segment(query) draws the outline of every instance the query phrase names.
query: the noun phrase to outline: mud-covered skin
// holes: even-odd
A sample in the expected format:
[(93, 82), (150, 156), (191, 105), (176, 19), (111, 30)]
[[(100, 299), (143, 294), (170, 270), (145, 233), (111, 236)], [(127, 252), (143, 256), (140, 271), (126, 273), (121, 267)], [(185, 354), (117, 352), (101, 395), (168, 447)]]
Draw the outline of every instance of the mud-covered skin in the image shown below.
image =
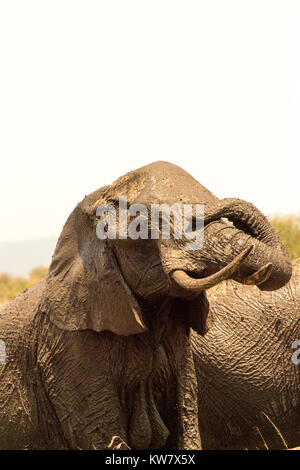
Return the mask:
[(57, 449), (68, 448), (68, 444), (65, 438), (53, 407), (48, 398), (40, 373), (37, 361), (38, 340), (37, 336), (39, 319), (36, 315), (37, 307), (43, 291), (45, 280), (38, 284), (1, 309), (0, 314), (0, 335), (6, 346), (6, 365), (0, 364), (0, 449), (43, 449), (50, 448)]
[(262, 292), (256, 287), (252, 288), (228, 281), (206, 292), (210, 303), (210, 315), (214, 324), (204, 338), (192, 332), (192, 343), (199, 390), (199, 420), (202, 443), (204, 449), (239, 448), (281, 449), (285, 446), (274, 426), (276, 426), (290, 448), (300, 444), (300, 366), (292, 363), (292, 343), (300, 338), (300, 260), (293, 262), (293, 273), (291, 281), (284, 287), (274, 292)]
[[(0, 449), (102, 449), (107, 447), (113, 436), (118, 436), (134, 449), (159, 448), (198, 448), (199, 444), (194, 413), (197, 390), (189, 342), (188, 329), (173, 305), (167, 302), (159, 317), (153, 317), (153, 329), (140, 335), (118, 336), (109, 332), (98, 333), (93, 331), (73, 332), (60, 330), (43, 314), (37, 310), (43, 292), (45, 280), (20, 296), (1, 310), (0, 319), (1, 337), (6, 343), (7, 365), (0, 365), (0, 396), (5, 398), (0, 405)], [(184, 420), (178, 415), (178, 406), (180, 402), (193, 407), (192, 412), (186, 411)]]
[[(6, 365), (0, 365), (0, 448), (19, 449), (27, 448), (44, 449), (106, 449), (115, 435), (133, 449), (175, 448), (180, 449), (199, 449), (201, 445), (199, 433), (197, 380), (190, 344), (191, 327), (200, 334), (205, 334), (208, 309), (205, 292), (192, 293), (175, 285), (172, 275), (175, 269), (189, 272), (203, 281), (233, 261), (237, 255), (253, 246), (252, 252), (239, 265), (238, 279), (242, 281), (270, 262), (274, 268), (265, 287), (269, 289), (284, 285), (290, 279), (291, 267), (287, 254), (267, 219), (251, 204), (235, 199), (220, 201), (185, 171), (174, 165), (164, 162), (157, 162), (124, 175), (111, 185), (98, 190), (83, 199), (75, 208), (64, 225), (55, 250), (47, 279), (10, 303), (0, 311), (0, 339), (5, 340), (7, 351)], [(209, 222), (205, 226), (203, 247), (197, 251), (187, 250), (183, 240), (99, 240), (96, 234), (97, 208), (103, 204), (113, 204), (117, 208), (119, 196), (127, 196), (128, 204), (141, 203), (145, 204), (204, 203)], [(223, 212), (234, 220), (236, 227), (221, 220)]]

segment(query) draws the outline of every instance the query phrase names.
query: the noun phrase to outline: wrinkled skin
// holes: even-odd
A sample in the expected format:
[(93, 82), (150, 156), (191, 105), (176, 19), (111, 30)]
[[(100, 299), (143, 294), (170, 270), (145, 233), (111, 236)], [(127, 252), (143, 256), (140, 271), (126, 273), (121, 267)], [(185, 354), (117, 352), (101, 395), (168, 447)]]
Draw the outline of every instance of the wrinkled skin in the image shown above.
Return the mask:
[[(300, 339), (300, 258), (293, 263), (293, 275), (291, 281), (284, 287), (274, 292), (262, 292), (258, 289), (240, 285), (232, 281), (228, 281), (208, 291), (208, 297), (210, 304), (210, 319), (214, 324), (204, 338), (192, 332), (193, 351), (199, 386), (199, 423), (203, 447), (207, 449), (281, 449), (287, 446), (291, 448), (300, 444), (300, 366), (292, 363), (292, 354), (296, 353), (296, 357), (300, 358), (300, 347), (298, 355), (292, 346), (293, 342)], [(284, 438), (279, 437), (276, 427)]]
[[(113, 443), (124, 448), (141, 449), (173, 448), (184, 449), (201, 449), (198, 421), (197, 383), (190, 343), (191, 327), (200, 334), (205, 334), (208, 309), (204, 288), (231, 277), (243, 283), (260, 284), (260, 289), (269, 290), (279, 288), (291, 278), (291, 266), (285, 251), (266, 219), (253, 205), (234, 199), (220, 201), (182, 169), (164, 162), (157, 162), (123, 176), (111, 185), (94, 192), (77, 205), (67, 221), (57, 244), (47, 279), (25, 293), (0, 311), (0, 338), (6, 342), (7, 365), (0, 365), (0, 449), (107, 449), (114, 435), (119, 437)], [(97, 206), (109, 203), (117, 207), (119, 196), (126, 196), (129, 203), (205, 203), (205, 239), (203, 247), (196, 251), (187, 250), (183, 240), (99, 240), (96, 235)], [(223, 216), (233, 221), (235, 226), (221, 220)]]

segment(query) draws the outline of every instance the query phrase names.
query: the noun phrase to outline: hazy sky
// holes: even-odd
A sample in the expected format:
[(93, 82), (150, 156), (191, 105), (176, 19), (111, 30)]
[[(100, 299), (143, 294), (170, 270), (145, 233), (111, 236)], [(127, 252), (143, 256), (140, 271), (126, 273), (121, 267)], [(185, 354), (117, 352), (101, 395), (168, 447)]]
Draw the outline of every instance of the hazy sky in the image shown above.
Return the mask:
[(164, 159), (182, 166), (219, 197), (240, 197), (256, 204), (264, 213), (284, 212), (300, 212), (300, 137), (300, 1), (253, 0), (221, 1), (181, 0), (112, 0), (102, 1), (50, 0), (2, 0), (0, 4), (0, 92), (1, 222), (0, 241), (58, 236), (65, 220), (75, 205), (87, 194), (130, 170), (152, 161)]

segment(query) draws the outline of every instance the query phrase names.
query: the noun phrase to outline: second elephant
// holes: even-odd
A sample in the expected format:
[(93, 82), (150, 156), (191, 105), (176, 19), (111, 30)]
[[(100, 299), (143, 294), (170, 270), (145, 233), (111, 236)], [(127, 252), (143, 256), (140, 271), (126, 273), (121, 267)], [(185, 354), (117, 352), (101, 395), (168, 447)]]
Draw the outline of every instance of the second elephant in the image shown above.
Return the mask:
[(293, 274), (290, 282), (275, 292), (263, 292), (255, 287), (242, 286), (233, 281), (228, 281), (208, 291), (210, 307), (209, 317), (213, 325), (205, 337), (201, 337), (194, 332), (192, 334), (193, 353), (198, 380), (199, 412), (199, 423), (203, 447), (207, 449), (279, 449), (299, 446), (300, 439), (300, 259), (293, 262)]

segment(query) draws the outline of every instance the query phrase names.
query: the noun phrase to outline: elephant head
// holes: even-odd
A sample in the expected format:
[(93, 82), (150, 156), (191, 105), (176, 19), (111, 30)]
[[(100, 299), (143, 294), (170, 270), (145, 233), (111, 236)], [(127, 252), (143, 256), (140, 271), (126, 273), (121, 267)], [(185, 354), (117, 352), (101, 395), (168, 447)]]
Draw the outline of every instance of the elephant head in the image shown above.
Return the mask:
[[(78, 330), (91, 329), (98, 332), (107, 330), (120, 335), (136, 334), (146, 330), (147, 322), (143, 314), (144, 301), (152, 301), (169, 295), (185, 299), (189, 305), (200, 298), (204, 311), (208, 306), (200, 293), (226, 279), (231, 278), (245, 284), (258, 284), (261, 289), (277, 289), (289, 281), (291, 274), (291, 265), (285, 250), (266, 218), (251, 204), (238, 199), (219, 200), (211, 193), (181, 168), (166, 162), (157, 162), (131, 172), (120, 178), (110, 186), (102, 188), (86, 197), (74, 210), (65, 225), (56, 247), (49, 273), (43, 304), (55, 325), (66, 330)], [(199, 250), (188, 250), (182, 240), (155, 240), (133, 239), (99, 240), (96, 235), (97, 209), (101, 204), (114, 204), (117, 208), (119, 196), (126, 196), (129, 205), (138, 203), (147, 206), (151, 204), (204, 204), (204, 244)]]
[[(209, 309), (205, 290), (230, 277), (246, 284), (258, 284), (261, 289), (276, 289), (288, 281), (291, 274), (291, 266), (283, 247), (265, 217), (251, 204), (235, 199), (219, 200), (181, 168), (166, 162), (157, 162), (122, 176), (111, 185), (95, 191), (78, 204), (65, 224), (54, 254), (39, 309), (60, 332), (67, 332), (63, 344), (84, 341), (80, 347), (86, 351), (86, 341), (81, 338), (89, 336), (93, 348), (103, 355), (102, 368), (110, 356), (112, 378), (106, 378), (105, 387), (112, 379), (112, 391), (120, 384), (115, 399), (122, 416), (118, 422), (124, 429), (123, 437), (134, 449), (161, 448), (168, 445), (178, 448), (196, 448), (200, 446), (197, 409), (197, 384), (189, 342), (189, 326), (202, 335), (206, 330), (206, 317)], [(183, 238), (146, 237), (137, 239), (117, 237), (98, 239), (97, 228), (101, 218), (97, 209), (108, 205), (120, 212), (120, 197), (126, 197), (128, 205), (141, 204), (145, 207), (155, 204), (180, 204), (204, 204), (204, 243), (191, 251)], [(70, 398), (70, 385), (65, 385), (59, 359), (56, 364), (57, 370), (53, 375), (60, 375), (59, 392), (53, 390), (53, 380), (48, 385), (48, 395), (55, 398), (64, 391), (66, 397), (57, 412), (65, 420), (66, 414), (64, 410)], [(88, 366), (81, 363), (86, 374), (99, 369), (97, 359), (92, 355)], [(102, 383), (104, 372), (99, 372), (97, 378), (90, 376), (89, 381)], [(78, 361), (84, 361), (72, 344), (71, 358), (78, 357)], [(167, 443), (168, 434), (177, 437)], [(99, 412), (95, 406), (89, 416)], [(104, 445), (95, 440), (97, 449)], [(120, 359), (117, 364), (112, 349)], [(102, 420), (108, 419), (107, 413), (101, 415)], [(69, 422), (64, 427), (69, 434)], [(173, 392), (168, 392), (173, 383)], [(107, 436), (115, 432), (110, 429)]]

